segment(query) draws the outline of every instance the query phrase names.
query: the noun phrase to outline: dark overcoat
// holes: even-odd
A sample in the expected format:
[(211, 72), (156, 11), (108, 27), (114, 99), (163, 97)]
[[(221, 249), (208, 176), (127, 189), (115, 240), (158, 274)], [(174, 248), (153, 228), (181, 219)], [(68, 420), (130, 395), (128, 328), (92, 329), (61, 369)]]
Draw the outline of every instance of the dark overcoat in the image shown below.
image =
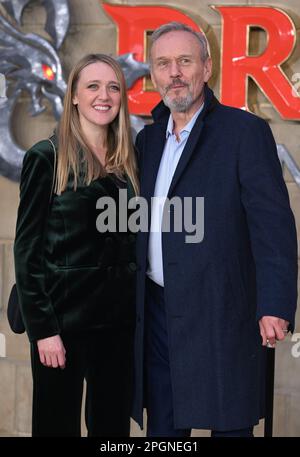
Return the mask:
[[(110, 176), (97, 179), (86, 185), (79, 181), (77, 191), (73, 191), (73, 182), (70, 178), (66, 190), (60, 195), (52, 194), (54, 155), (53, 148), (48, 140), (43, 140), (32, 147), (24, 156), (20, 188), (20, 199), (14, 248), (16, 280), (21, 309), (28, 337), (32, 341), (58, 334), (85, 332), (97, 328), (113, 326), (130, 326), (134, 330), (135, 318), (135, 235), (129, 232), (98, 232), (96, 222), (100, 212), (95, 206), (100, 197), (110, 197), (118, 209), (119, 199), (118, 187)], [(132, 186), (127, 179), (128, 195), (132, 190)]]
[[(288, 320), (293, 329), (297, 295), (297, 244), (295, 224), (272, 133), (267, 123), (253, 114), (220, 104), (206, 86), (204, 108), (193, 127), (171, 183), (168, 197), (204, 197), (204, 240), (199, 243), (185, 243), (186, 231), (162, 233), (165, 302), (168, 331), (175, 428), (203, 428), (219, 430), (240, 429), (256, 423), (263, 414), (264, 350), (261, 345), (258, 321), (262, 316), (271, 315)], [(149, 200), (153, 196), (156, 178), (165, 142), (169, 111), (161, 102), (153, 111), (154, 123), (145, 127), (137, 136), (141, 186), (141, 196)], [(145, 282), (149, 233), (139, 233), (137, 243), (137, 321), (135, 355), (135, 397), (133, 418), (142, 426), (143, 396), (143, 349)]]

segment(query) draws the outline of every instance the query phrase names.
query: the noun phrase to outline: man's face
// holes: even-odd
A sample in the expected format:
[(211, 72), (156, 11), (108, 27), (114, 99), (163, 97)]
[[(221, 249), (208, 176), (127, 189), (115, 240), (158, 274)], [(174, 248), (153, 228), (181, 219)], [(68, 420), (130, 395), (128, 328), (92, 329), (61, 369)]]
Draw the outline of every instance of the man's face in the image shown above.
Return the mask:
[(170, 108), (171, 112), (177, 112), (194, 113), (199, 109), (204, 100), (204, 92), (203, 94), (204, 83), (208, 81), (211, 75), (212, 64), (209, 57), (204, 63), (201, 59), (201, 44), (193, 34), (185, 31), (171, 31), (161, 36), (153, 45), (151, 51), (151, 78), (155, 88), (158, 90), (165, 104)]

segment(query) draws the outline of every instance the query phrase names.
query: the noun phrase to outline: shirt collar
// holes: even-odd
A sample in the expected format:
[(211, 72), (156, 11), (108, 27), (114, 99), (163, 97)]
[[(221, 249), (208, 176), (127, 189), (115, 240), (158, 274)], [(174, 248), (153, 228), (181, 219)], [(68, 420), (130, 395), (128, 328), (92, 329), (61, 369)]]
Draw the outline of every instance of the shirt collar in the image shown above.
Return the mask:
[[(197, 118), (203, 109), (204, 105), (204, 102), (201, 106), (195, 113), (191, 119), (182, 129), (179, 133), (180, 134), (185, 131), (185, 132), (190, 133), (195, 123)], [(166, 138), (173, 134), (173, 127), (174, 123), (173, 119), (172, 114), (170, 114), (167, 126), (166, 133)]]

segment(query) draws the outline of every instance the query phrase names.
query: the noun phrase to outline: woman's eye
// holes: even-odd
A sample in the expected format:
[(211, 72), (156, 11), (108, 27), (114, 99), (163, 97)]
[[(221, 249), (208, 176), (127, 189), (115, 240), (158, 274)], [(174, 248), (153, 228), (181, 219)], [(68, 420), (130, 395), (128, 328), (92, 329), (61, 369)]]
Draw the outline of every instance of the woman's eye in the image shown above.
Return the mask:
[(118, 92), (120, 91), (120, 87), (117, 85), (111, 85), (109, 88), (110, 90), (114, 92)]
[(87, 87), (90, 89), (96, 89), (98, 87), (97, 84), (91, 84)]

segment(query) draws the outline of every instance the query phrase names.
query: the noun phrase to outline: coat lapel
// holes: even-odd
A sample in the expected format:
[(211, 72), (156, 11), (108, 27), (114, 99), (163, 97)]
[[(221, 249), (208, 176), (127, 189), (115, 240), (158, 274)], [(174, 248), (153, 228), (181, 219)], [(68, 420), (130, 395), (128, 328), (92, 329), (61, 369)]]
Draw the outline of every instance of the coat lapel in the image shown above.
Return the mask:
[[(141, 178), (142, 188), (141, 194), (149, 201), (154, 194), (155, 184), (160, 163), (166, 140), (166, 130), (170, 112), (161, 101), (152, 112), (154, 123), (145, 130), (146, 137), (145, 140), (146, 148), (144, 172)], [(197, 120), (191, 132), (176, 169), (169, 189), (168, 196), (170, 196), (188, 163), (193, 153), (200, 138), (203, 128), (206, 115), (213, 109), (218, 102), (211, 89), (205, 86), (205, 102), (204, 107)]]
[(205, 103), (202, 111), (198, 117), (192, 130), (190, 134), (187, 142), (179, 161), (169, 188), (168, 197), (170, 197), (176, 185), (187, 165), (193, 153), (200, 138), (203, 129), (204, 123), (205, 118), (208, 112), (218, 103), (214, 96), (212, 91), (206, 86), (205, 91)]
[(146, 147), (145, 162), (143, 176), (140, 182), (144, 183), (142, 194), (149, 202), (154, 193), (155, 185), (159, 167), (166, 139), (166, 128), (168, 119), (168, 115), (167, 117), (152, 125), (150, 130), (146, 129)]

